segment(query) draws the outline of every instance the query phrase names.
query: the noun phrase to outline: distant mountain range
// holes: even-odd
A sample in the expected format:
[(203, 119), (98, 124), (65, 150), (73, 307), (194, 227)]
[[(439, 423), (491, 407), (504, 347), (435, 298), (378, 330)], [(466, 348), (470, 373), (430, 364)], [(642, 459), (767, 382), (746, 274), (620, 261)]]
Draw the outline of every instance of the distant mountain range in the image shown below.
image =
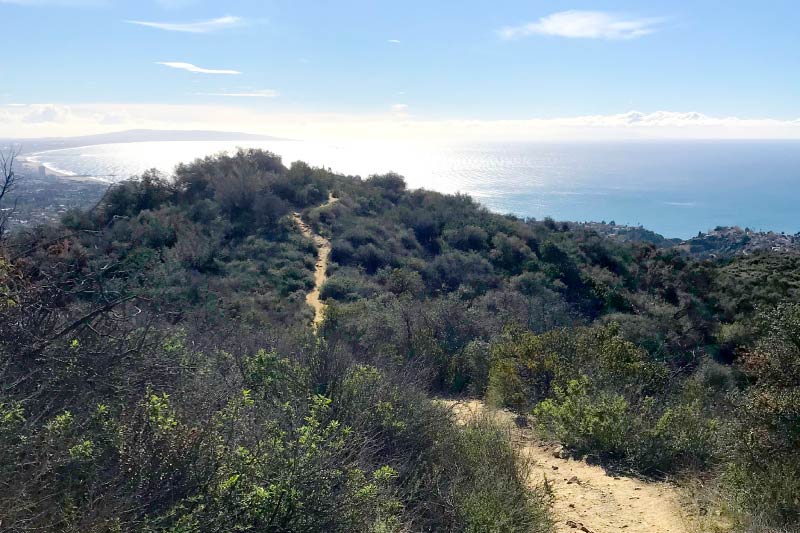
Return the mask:
[(282, 140), (279, 138), (270, 136), (244, 133), (197, 130), (160, 130), (137, 129), (83, 136), (24, 139), (5, 139), (0, 141), (0, 145), (18, 144), (24, 147), (25, 152), (29, 153), (47, 150), (104, 144), (142, 142), (177, 141), (228, 141), (245, 140), (249, 141), (260, 140)]

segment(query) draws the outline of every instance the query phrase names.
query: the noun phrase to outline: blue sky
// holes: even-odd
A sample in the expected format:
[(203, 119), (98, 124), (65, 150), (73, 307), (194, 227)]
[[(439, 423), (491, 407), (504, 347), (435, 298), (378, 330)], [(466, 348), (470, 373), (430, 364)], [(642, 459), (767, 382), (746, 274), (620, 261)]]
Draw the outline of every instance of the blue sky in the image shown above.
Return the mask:
[(338, 129), (353, 135), (393, 135), (411, 132), (445, 136), (455, 128), (495, 136), (579, 135), (585, 128), (607, 135), (681, 136), (798, 137), (800, 133), (800, 5), (795, 1), (695, 1), (601, 2), (446, 0), (435, 1), (299, 0), (136, 0), (0, 0), (5, 43), (14, 43), (2, 64), (4, 84), (0, 92), (2, 134), (26, 136), (81, 133), (136, 127), (207, 127), (299, 135), (330, 136)]

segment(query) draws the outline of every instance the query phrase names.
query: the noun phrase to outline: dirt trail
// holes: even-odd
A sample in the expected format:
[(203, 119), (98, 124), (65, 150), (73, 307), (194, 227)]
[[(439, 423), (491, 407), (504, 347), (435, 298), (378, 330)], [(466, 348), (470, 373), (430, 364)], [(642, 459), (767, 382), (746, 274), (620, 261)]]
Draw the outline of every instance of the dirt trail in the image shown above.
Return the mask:
[(683, 533), (691, 531), (689, 520), (681, 513), (681, 498), (677, 489), (668, 483), (648, 482), (624, 476), (616, 477), (607, 474), (602, 468), (577, 460), (560, 458), (560, 446), (543, 443), (537, 439), (529, 428), (518, 428), (513, 413), (503, 410), (491, 410), (479, 400), (461, 401), (449, 401), (445, 402), (452, 410), (458, 422), (464, 423), (482, 412), (491, 413), (496, 419), (510, 428), (513, 443), (527, 460), (532, 463), (529, 481), (533, 484), (541, 484), (545, 477), (551, 483), (555, 496), (554, 511), (556, 522), (555, 531), (562, 533), (579, 531), (597, 533), (626, 532), (631, 533)]
[[(315, 330), (323, 320), (325, 306), (320, 300), (320, 291), (327, 278), (327, 269), (331, 248), (331, 244), (329, 240), (322, 236), (313, 232), (309, 226), (302, 219), (300, 213), (295, 212), (291, 215), (299, 227), (302, 234), (306, 237), (313, 240), (317, 248), (317, 259), (314, 276), (314, 289), (306, 295), (306, 302), (313, 309), (315, 314), (313, 322)], [(329, 195), (328, 201), (321, 206), (324, 207), (331, 205), (339, 199)]]

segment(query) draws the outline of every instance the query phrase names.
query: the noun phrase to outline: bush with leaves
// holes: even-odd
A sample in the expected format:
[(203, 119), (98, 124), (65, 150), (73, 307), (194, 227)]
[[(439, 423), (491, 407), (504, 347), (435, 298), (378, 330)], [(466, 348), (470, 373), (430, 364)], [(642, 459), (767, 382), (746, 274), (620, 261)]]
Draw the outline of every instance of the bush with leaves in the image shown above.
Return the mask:
[(740, 522), (747, 523), (755, 520), (763, 526), (785, 527), (798, 524), (800, 514), (800, 305), (784, 304), (760, 314), (757, 324), (761, 337), (753, 349), (744, 354), (741, 364), (745, 373), (753, 383), (749, 388), (734, 397), (736, 412), (731, 438), (730, 461), (723, 479), (727, 488), (731, 507)]
[(533, 414), (539, 427), (578, 455), (589, 455), (630, 468), (642, 473), (655, 474), (676, 470), (686, 467), (704, 467), (709, 465), (717, 450), (717, 441), (721, 426), (719, 421), (709, 415), (699, 402), (683, 403), (677, 401), (665, 408), (658, 405), (659, 401), (653, 397), (646, 397), (633, 404), (621, 394), (607, 390), (599, 390), (584, 376), (579, 379), (571, 380), (564, 389), (555, 385), (553, 397), (544, 400), (535, 407)]
[(669, 472), (687, 466), (704, 467), (715, 457), (720, 423), (702, 397), (697, 397), (691, 387), (670, 388), (666, 366), (650, 360), (645, 352), (623, 338), (615, 325), (574, 330), (556, 330), (537, 335), (517, 329), (507, 331), (502, 342), (494, 344), (487, 397), (494, 404), (532, 411), (540, 428), (579, 455), (593, 455), (645, 473)]

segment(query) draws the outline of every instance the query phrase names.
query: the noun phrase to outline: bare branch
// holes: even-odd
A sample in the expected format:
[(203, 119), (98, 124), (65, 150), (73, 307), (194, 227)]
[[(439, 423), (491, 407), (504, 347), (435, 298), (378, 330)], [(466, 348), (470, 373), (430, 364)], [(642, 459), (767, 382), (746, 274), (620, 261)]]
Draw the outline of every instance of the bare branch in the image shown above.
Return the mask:
[(0, 241), (2, 239), (7, 230), (8, 223), (16, 208), (16, 201), (12, 207), (6, 207), (7, 197), (15, 188), (18, 182), (18, 176), (14, 170), (14, 164), (20, 152), (18, 147), (11, 146), (5, 150), (0, 152), (0, 172), (3, 172), (0, 176)]

